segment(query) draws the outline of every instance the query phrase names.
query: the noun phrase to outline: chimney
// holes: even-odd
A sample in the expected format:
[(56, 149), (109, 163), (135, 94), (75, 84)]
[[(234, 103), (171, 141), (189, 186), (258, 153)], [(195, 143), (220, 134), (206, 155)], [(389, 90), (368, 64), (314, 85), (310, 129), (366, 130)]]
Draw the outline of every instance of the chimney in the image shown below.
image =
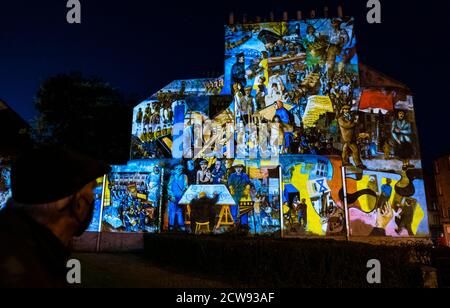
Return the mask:
[(343, 16), (343, 10), (342, 6), (338, 6), (337, 14), (339, 18), (343, 18), (344, 14)]
[(247, 22), (247, 14), (243, 14), (243, 24), (246, 24)]
[(234, 23), (234, 14), (232, 11), (229, 15), (229, 25), (233, 25)]
[(274, 14), (275, 13), (271, 12), (270, 13), (269, 21), (272, 22), (274, 22), (275, 19)]
[(299, 21), (302, 20), (302, 11), (297, 11), (296, 16), (297, 16), (297, 20)]
[(329, 9), (326, 5), (324, 8), (324, 18), (329, 18)]
[(311, 19), (315, 19), (316, 17), (316, 11), (314, 10), (313, 9), (310, 13), (310, 17)]
[(287, 22), (288, 20), (288, 12), (284, 11), (286, 12), (283, 12), (283, 21)]

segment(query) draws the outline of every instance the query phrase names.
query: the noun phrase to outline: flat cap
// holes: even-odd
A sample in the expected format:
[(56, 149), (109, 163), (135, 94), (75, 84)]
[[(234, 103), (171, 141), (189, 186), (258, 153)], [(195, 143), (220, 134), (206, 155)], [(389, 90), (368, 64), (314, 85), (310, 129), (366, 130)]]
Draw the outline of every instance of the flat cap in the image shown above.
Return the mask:
[(73, 195), (89, 183), (110, 172), (111, 168), (108, 164), (68, 150), (57, 147), (49, 146), (41, 146), (20, 155), (13, 163), (11, 170), (11, 181), (12, 199), (17, 202), (27, 204), (42, 204), (54, 202)]

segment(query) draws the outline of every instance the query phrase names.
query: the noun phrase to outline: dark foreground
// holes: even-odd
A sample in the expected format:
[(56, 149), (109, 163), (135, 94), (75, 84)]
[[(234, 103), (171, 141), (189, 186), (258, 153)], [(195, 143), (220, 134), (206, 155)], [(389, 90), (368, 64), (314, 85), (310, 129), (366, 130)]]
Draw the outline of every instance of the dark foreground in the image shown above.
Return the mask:
[[(397, 288), (450, 287), (450, 249), (434, 249), (429, 246), (416, 245), (395, 247), (327, 240), (284, 240), (263, 238), (245, 239), (222, 237), (202, 237), (159, 235), (145, 237), (145, 251), (133, 253), (77, 253), (73, 257), (81, 261), (82, 271), (82, 288), (104, 287), (171, 288), (185, 289), (190, 288), (315, 288)], [(371, 269), (368, 260), (377, 260), (380, 264), (381, 284), (368, 283), (367, 276)], [(437, 273), (438, 279), (426, 275), (433, 272)]]
[(107, 254), (83, 253), (77, 253), (72, 256), (81, 262), (82, 270), (82, 288), (166, 288), (228, 288), (237, 286), (220, 281), (220, 277), (206, 277), (192, 273), (188, 273), (183, 270), (160, 266), (153, 264), (142, 254), (137, 253)]

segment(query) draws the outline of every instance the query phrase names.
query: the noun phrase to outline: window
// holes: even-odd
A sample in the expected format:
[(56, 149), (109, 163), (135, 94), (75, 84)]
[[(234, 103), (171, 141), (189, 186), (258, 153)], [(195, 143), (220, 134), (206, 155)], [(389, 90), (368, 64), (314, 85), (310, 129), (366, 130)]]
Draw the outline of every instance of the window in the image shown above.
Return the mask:
[(444, 194), (444, 190), (443, 192), (441, 182), (438, 181), (437, 185), (438, 183), (438, 192), (439, 196), (443, 196)]
[(439, 162), (437, 161), (436, 160), (434, 164), (435, 166), (435, 174), (438, 175), (440, 174), (439, 166)]
[(440, 219), (439, 215), (434, 215), (434, 224), (436, 225), (440, 224)]
[(437, 202), (435, 201), (433, 201), (432, 204), (432, 210), (436, 211), (437, 210), (438, 210)]

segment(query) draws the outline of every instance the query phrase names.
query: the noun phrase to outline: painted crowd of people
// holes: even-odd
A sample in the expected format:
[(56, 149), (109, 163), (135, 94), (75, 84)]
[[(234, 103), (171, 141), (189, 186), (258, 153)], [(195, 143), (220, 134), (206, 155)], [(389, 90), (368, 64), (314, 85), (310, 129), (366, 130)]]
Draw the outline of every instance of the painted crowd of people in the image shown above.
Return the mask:
[[(198, 218), (192, 217), (194, 203), (198, 202), (197, 198), (206, 200), (205, 196), (196, 198), (187, 205), (179, 203), (186, 192), (191, 185), (199, 185), (203, 186), (212, 185), (224, 185), (234, 201), (235, 205), (230, 206), (231, 215), (236, 226), (246, 226), (249, 228), (261, 230), (261, 229), (268, 230), (277, 225), (277, 220), (272, 216), (279, 211), (277, 197), (269, 193), (268, 178), (262, 179), (251, 179), (246, 171), (246, 167), (242, 164), (236, 163), (232, 160), (209, 160), (202, 159), (198, 160), (187, 160), (186, 165), (180, 164), (174, 166), (172, 173), (168, 182), (167, 192), (168, 196), (168, 227), (169, 231), (188, 231), (195, 232), (195, 225), (193, 222), (198, 221)], [(212, 212), (208, 211), (209, 218), (203, 219), (211, 222), (210, 225), (211, 231), (219, 231), (212, 228), (216, 225), (221, 207), (211, 205)], [(251, 209), (244, 214), (240, 205), (245, 203), (251, 205)], [(188, 221), (190, 228), (187, 226)]]

